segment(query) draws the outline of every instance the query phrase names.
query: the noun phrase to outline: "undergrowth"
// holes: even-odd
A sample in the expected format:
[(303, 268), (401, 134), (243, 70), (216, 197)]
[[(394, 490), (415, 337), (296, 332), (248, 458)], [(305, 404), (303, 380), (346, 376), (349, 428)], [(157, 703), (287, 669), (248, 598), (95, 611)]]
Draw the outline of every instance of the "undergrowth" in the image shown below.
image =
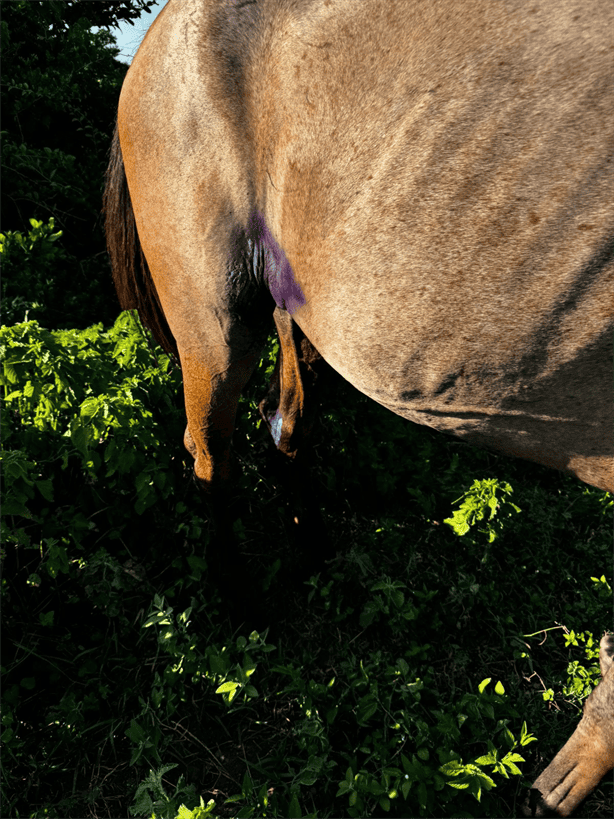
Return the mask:
[[(332, 546), (326, 572), (300, 577), (301, 556), (292, 551), (286, 494), (257, 406), (274, 363), (276, 344), (272, 339), (241, 403), (234, 445), (240, 510), (235, 528), (270, 622), (257, 632), (248, 621), (236, 630), (207, 567), (209, 517), (181, 445), (184, 423), (180, 373), (127, 313), (110, 329), (47, 331), (33, 321), (0, 329), (4, 398), (3, 455), (2, 603), (3, 607), (2, 772), (3, 815), (14, 817), (201, 817), (406, 816), (506, 817), (517, 814), (527, 788), (573, 731), (584, 700), (598, 681), (597, 647), (602, 631), (611, 626), (611, 499), (607, 494), (540, 467), (500, 457), (412, 425), (376, 406), (338, 378), (322, 388), (322, 405), (312, 444), (314, 484)], [(585, 817), (611, 815), (611, 790), (605, 782), (583, 809)]]

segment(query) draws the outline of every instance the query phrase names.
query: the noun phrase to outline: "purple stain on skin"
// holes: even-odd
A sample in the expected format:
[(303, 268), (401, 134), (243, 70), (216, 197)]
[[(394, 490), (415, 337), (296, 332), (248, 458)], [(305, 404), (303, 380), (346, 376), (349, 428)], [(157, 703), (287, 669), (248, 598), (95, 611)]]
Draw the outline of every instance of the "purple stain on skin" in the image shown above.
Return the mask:
[(264, 253), (264, 267), (263, 278), (277, 306), (292, 314), (307, 302), (298, 282), (294, 279), (294, 274), (285, 254), (268, 229), (263, 218), (260, 214), (256, 214), (250, 218), (247, 234), (254, 244), (254, 265), (256, 266), (259, 253)]

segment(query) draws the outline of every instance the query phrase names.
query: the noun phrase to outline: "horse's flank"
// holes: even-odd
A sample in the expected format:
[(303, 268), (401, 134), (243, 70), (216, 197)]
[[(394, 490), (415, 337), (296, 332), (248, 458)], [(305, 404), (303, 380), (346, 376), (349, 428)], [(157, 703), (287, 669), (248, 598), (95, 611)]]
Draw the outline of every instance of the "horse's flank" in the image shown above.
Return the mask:
[(599, 2), (496, 3), (492, 2), (271, 2), (250, 3), (170, 2), (138, 52), (123, 87), (119, 111), (119, 136), (138, 232), (151, 273), (149, 277), (132, 230), (120, 226), (132, 222), (119, 166), (111, 168), (107, 213), (111, 215), (110, 242), (122, 303), (137, 307), (169, 350), (172, 331), (183, 363), (190, 434), (196, 442), (196, 473), (206, 482), (215, 480), (215, 458), (224, 470), (238, 393), (257, 357), (275, 305), (285, 308), (328, 362), (359, 389), (404, 417), (476, 443), (565, 470), (601, 488), (614, 488), (611, 382), (613, 188), (611, 154), (611, 5)]
[[(230, 484), (230, 446), (240, 394), (256, 364), (274, 316), (283, 355), (262, 411), (280, 448), (291, 455), (299, 444), (315, 350), (352, 384), (401, 416), (483, 446), (570, 472), (589, 484), (614, 491), (614, 403), (612, 399), (612, 335), (614, 320), (613, 5), (610, 0), (298, 0), (171, 0), (151, 27), (132, 64), (122, 90), (105, 200), (109, 247), (121, 306), (137, 309), (167, 351), (177, 350), (182, 365), (187, 421), (185, 443), (195, 460), (195, 474), (210, 490)], [(590, 786), (593, 745), (575, 744), (584, 760), (568, 778), (580, 796)], [(611, 731), (590, 736), (611, 738), (604, 761), (612, 762)], [(610, 691), (611, 679), (592, 704)]]

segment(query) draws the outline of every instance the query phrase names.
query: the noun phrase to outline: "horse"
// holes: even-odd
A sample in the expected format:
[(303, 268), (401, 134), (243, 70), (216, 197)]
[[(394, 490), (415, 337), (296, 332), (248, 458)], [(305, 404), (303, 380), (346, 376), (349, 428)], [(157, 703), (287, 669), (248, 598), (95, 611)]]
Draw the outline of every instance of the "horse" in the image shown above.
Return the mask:
[(582, 719), (570, 738), (545, 770), (534, 783), (523, 806), (524, 816), (543, 816), (552, 815), (549, 811), (553, 810), (558, 816), (568, 816), (572, 811), (614, 766), (614, 670), (614, 635), (606, 634), (601, 638), (599, 656), (602, 679), (585, 701)]
[[(385, 0), (170, 0), (148, 32), (123, 83), (105, 193), (106, 229), (116, 288), (122, 309), (136, 309), (162, 346), (179, 358), (183, 374), (187, 422), (184, 443), (193, 457), (195, 477), (217, 498), (223, 498), (230, 482), (230, 445), (239, 399), (273, 325), (279, 335), (280, 351), (274, 382), (260, 408), (279, 451), (295, 458), (309, 417), (310, 363), (322, 359), (363, 393), (403, 417), (472, 443), (568, 472), (601, 489), (614, 491), (612, 371), (614, 205), (612, 198), (612, 5), (606, 0)], [(591, 759), (591, 744), (576, 745), (577, 752)]]

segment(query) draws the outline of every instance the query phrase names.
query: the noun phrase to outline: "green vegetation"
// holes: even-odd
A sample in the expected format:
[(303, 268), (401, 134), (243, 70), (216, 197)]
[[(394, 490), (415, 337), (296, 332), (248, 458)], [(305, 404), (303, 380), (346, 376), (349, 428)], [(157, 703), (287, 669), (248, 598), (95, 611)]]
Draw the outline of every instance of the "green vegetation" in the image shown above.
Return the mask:
[[(323, 385), (320, 416), (310, 444), (316, 496), (332, 543), (327, 570), (310, 577), (290, 538), (292, 510), (275, 451), (257, 411), (278, 347), (272, 339), (241, 402), (235, 439), (235, 529), (269, 625), (257, 632), (249, 621), (236, 629), (206, 563), (211, 524), (204, 500), (191, 478), (192, 464), (181, 443), (185, 423), (180, 373), (130, 314), (117, 315), (99, 219), (101, 189), (117, 99), (126, 67), (117, 62), (108, 26), (138, 15), (146, 0), (103, 3), (13, 1), (2, 6), (3, 77), (2, 392), (2, 815), (8, 817), (258, 817), (515, 816), (528, 787), (577, 725), (582, 703), (598, 680), (597, 647), (602, 631), (611, 626), (611, 497), (557, 473), (478, 450), (397, 418), (338, 379)], [(612, 815), (612, 785), (603, 782), (579, 814), (588, 817)]]
[(43, 262), (40, 271), (24, 269), (24, 257), (17, 247), (10, 247), (3, 261), (2, 300), (3, 323), (11, 324), (29, 317), (54, 327), (84, 328), (100, 320), (111, 325), (118, 311), (106, 257), (101, 215), (101, 199), (110, 141), (116, 117), (117, 101), (127, 66), (115, 59), (117, 52), (109, 28), (121, 21), (138, 17), (142, 9), (153, 6), (151, 0), (118, 0), (112, 3), (93, 3), (80, 0), (51, 0), (44, 2), (13, 0), (3, 3), (0, 27), (2, 54), (2, 191), (2, 232), (29, 234), (32, 218), (47, 225), (53, 217), (56, 231), (62, 231), (62, 242), (53, 248), (56, 255), (53, 265), (43, 252), (46, 243), (39, 241), (34, 263)]
[[(610, 564), (610, 496), (561, 475), (490, 454), (406, 423), (337, 380), (329, 389), (314, 440), (316, 481), (335, 555), (325, 574), (297, 579), (301, 561), (288, 544), (284, 490), (256, 404), (274, 360), (275, 344), (269, 346), (242, 402), (235, 447), (240, 468), (236, 488), (245, 508), (235, 526), (270, 618), (270, 631), (233, 630), (205, 560), (209, 526), (204, 503), (190, 477), (191, 463), (180, 445), (184, 422), (180, 376), (129, 313), (120, 315), (113, 328), (47, 331), (33, 321), (0, 330), (4, 398), (3, 607), (3, 799), (6, 816), (303, 816), (511, 816), (531, 780), (572, 732), (583, 700), (598, 680), (596, 645), (611, 616), (611, 590), (603, 573)], [(607, 815), (612, 796), (604, 785), (585, 808), (585, 815)]]

